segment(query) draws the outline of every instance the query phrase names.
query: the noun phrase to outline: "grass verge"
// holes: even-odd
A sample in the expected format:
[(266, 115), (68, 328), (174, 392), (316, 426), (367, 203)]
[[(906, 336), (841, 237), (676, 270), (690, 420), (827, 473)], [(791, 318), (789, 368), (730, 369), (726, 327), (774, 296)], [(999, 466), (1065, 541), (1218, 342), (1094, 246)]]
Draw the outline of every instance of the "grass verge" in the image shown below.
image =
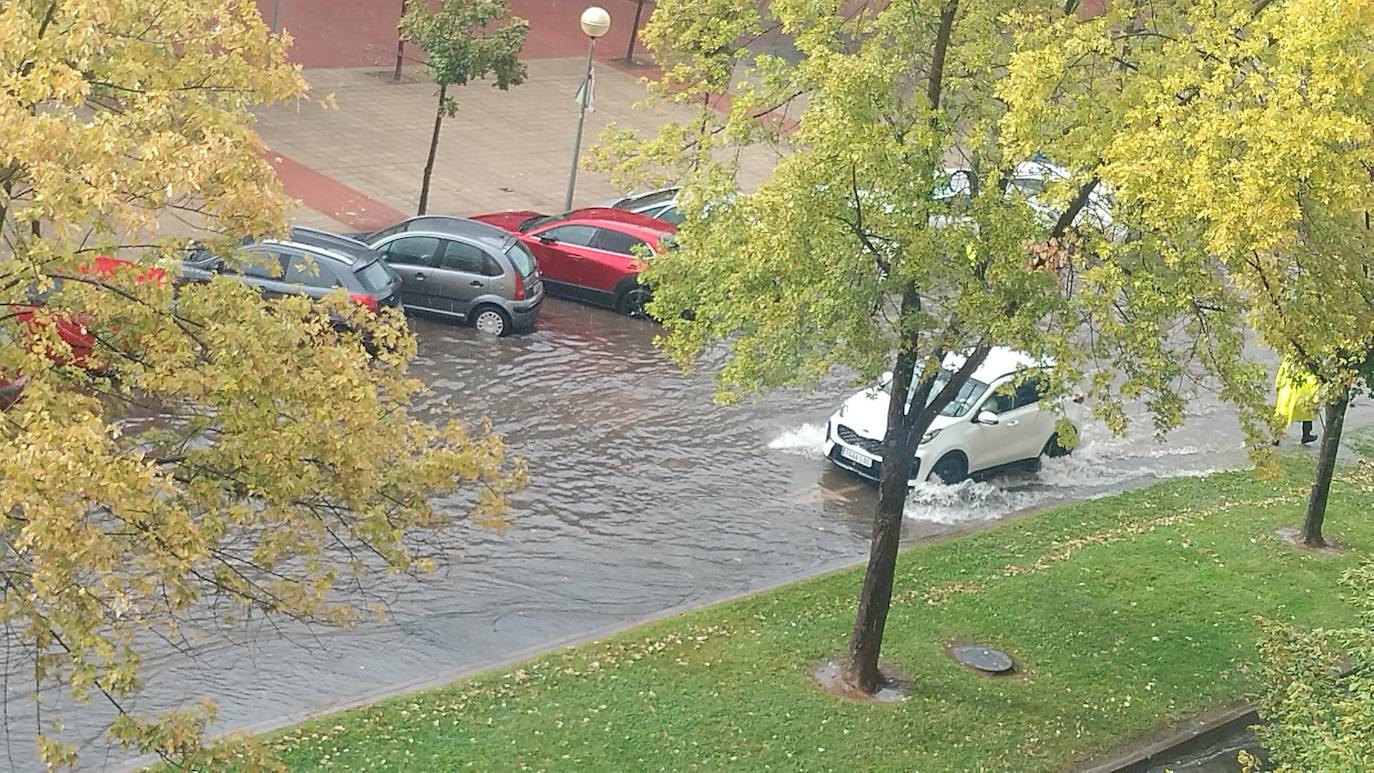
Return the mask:
[[(684, 768), (807, 769), (1057, 769), (1100, 754), (1154, 727), (1245, 696), (1253, 690), (1257, 614), (1311, 626), (1342, 623), (1350, 614), (1334, 593), (1335, 578), (1374, 548), (1374, 481), (1367, 470), (1345, 472), (1333, 492), (1327, 532), (1346, 549), (1337, 556), (1296, 551), (1274, 536), (1275, 527), (1297, 524), (1311, 471), (1310, 459), (1287, 461), (1283, 477), (1263, 482), (1244, 472), (1170, 481), (1144, 490), (1052, 510), (949, 541), (908, 550), (902, 555), (883, 655), (916, 683), (914, 696), (900, 705), (868, 705), (835, 698), (812, 685), (809, 669), (844, 649), (862, 571), (848, 570), (672, 618), (451, 685), (327, 717), (276, 734), (269, 740), (293, 769), (416, 770), (551, 768), (606, 769)], [(989, 679), (958, 666), (944, 654), (947, 642), (968, 638), (1012, 652), (1022, 671), (1016, 676)]]

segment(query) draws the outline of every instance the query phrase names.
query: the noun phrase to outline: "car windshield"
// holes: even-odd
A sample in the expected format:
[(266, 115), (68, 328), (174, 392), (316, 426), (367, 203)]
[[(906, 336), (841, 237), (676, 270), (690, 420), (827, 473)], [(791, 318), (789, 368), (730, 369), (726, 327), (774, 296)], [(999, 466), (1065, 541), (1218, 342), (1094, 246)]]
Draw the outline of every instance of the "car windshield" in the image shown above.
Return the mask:
[(364, 288), (370, 292), (379, 292), (389, 287), (392, 283), (395, 275), (391, 268), (384, 261), (374, 261), (355, 269), (355, 274)]
[(536, 268), (536, 261), (528, 249), (520, 241), (515, 241), (506, 251), (505, 253), (521, 276), (528, 277), (532, 275)]
[[(958, 418), (967, 414), (989, 387), (986, 383), (970, 378), (940, 413), (941, 416)], [(954, 375), (952, 371), (942, 370), (932, 386), (927, 404), (935, 398)], [(914, 395), (917, 381), (913, 380), (908, 392), (908, 402)], [(888, 380), (882, 384), (882, 391), (890, 394), (892, 381)]]

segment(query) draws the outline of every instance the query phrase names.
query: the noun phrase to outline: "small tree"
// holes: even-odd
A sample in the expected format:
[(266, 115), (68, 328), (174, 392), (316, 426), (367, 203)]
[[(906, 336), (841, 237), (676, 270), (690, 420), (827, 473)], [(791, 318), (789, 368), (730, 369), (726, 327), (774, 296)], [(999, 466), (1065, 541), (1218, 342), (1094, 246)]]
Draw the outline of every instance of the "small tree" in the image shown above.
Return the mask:
[[(444, 0), (439, 11), (432, 11), (427, 2), (410, 3), (399, 25), (401, 38), (416, 44), (426, 53), (426, 64), (438, 86), (436, 116), (424, 171), (417, 213), (426, 214), (430, 185), (443, 119), (455, 115), (458, 108), (457, 101), (448, 96), (448, 88), (495, 76), (494, 86), (504, 91), (524, 82), (527, 68), (518, 58), (528, 32), (528, 22), (519, 18), (507, 18), (510, 12), (507, 0)], [(493, 28), (492, 24), (505, 19), (504, 25)]]
[[(655, 289), (650, 311), (665, 322), (667, 351), (686, 364), (718, 341), (731, 353), (719, 376), (723, 400), (779, 386), (806, 385), (841, 365), (868, 379), (889, 368), (892, 376), (871, 550), (842, 674), (852, 690), (871, 694), (883, 684), (878, 662), (894, 581), (904, 510), (915, 460), (933, 420), (952, 403), (994, 346), (1009, 346), (1053, 361), (1051, 394), (1062, 394), (1096, 356), (1124, 364), (1124, 379), (1108, 373), (1090, 385), (1110, 426), (1125, 426), (1116, 388), (1150, 398), (1162, 430), (1179, 421), (1182, 405), (1171, 384), (1189, 364), (1166, 350), (1159, 331), (1182, 311), (1215, 298), (1213, 278), (1174, 270), (1135, 245), (1112, 245), (1100, 229), (1075, 227), (1098, 182), (1091, 175), (1050, 182), (1040, 201), (1057, 205), (1058, 216), (1047, 222), (1010, 183), (1025, 155), (1004, 152), (1000, 139), (999, 69), (1010, 55), (1006, 16), (1027, 3), (926, 0), (842, 9), (839, 3), (772, 3), (762, 10), (754, 0), (659, 0), (644, 39), (665, 70), (654, 90), (660, 99), (697, 107), (693, 120), (670, 124), (647, 142), (627, 133), (609, 133), (596, 162), (626, 180), (679, 179), (687, 218), (675, 249), (654, 258), (644, 276)], [(740, 191), (738, 158), (756, 147), (779, 155), (769, 179), (753, 193)], [(788, 31), (802, 55), (797, 62), (754, 52), (741, 43), (776, 27)], [(956, 456), (932, 461), (951, 480), (967, 472), (967, 463)], [(797, 117), (795, 132), (783, 133), (766, 116), (785, 111)], [(1048, 17), (1066, 14), (1062, 1), (1030, 3)], [(950, 165), (962, 168), (966, 195), (951, 192)], [(723, 118), (712, 103), (722, 91), (731, 91), (731, 108)]]
[[(1322, 525), (1346, 410), (1374, 336), (1374, 236), (1368, 217), (1374, 197), (1374, 68), (1374, 1), (1330, 3), (1325, 0), (1228, 0), (1202, 4), (1179, 0), (1152, 4), (1146, 17), (1135, 4), (1115, 3), (1091, 23), (1071, 24), (1028, 13), (1019, 19), (1020, 50), (1003, 90), (1013, 108), (1009, 131), (1025, 144), (1078, 160), (1114, 182), (1118, 201), (1141, 212), (1140, 225), (1171, 236), (1175, 262), (1224, 275), (1264, 343), (1317, 377), (1325, 407), (1326, 426), (1303, 528), (1304, 543), (1323, 546)], [(1220, 368), (1223, 378), (1235, 384), (1238, 372)]]

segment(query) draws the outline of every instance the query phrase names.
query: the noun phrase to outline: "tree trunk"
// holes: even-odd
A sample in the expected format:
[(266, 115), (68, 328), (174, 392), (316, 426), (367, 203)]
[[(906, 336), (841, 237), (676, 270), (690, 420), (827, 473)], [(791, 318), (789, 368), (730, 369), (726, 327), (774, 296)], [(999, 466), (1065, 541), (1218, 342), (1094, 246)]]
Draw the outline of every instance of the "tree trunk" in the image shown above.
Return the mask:
[[(894, 367), (882, 454), (879, 487), (879, 498), (869, 556), (848, 649), (844, 678), (858, 690), (871, 695), (881, 686), (879, 659), (891, 598), (908, 486), (919, 438), (928, 426), (934, 414), (943, 408), (939, 398), (927, 405), (934, 377), (925, 377), (909, 409), (906, 400), (919, 358), (919, 331), (905, 326), (922, 307), (915, 287), (909, 284), (904, 290), (900, 318), (903, 324), (900, 346)], [(926, 87), (932, 115), (938, 110), (942, 93), (944, 64), (959, 0), (948, 0), (942, 10)], [(954, 395), (949, 386), (958, 379), (957, 374), (942, 391), (940, 396), (946, 404)], [(973, 369), (965, 367), (960, 370), (965, 382)]]
[(850, 637), (847, 668), (847, 680), (865, 694), (874, 694), (880, 685), (879, 658), (885, 625), (890, 605), (905, 504), (916, 448), (910, 417), (904, 410), (905, 400), (918, 360), (915, 346), (911, 345), (899, 352), (892, 379), (886, 434), (883, 441), (878, 503), (867, 566), (861, 590), (854, 628)]
[[(402, 75), (402, 70), (404, 51), (404, 39), (398, 35), (396, 61), (393, 81), (400, 82)], [(404, 19), (408, 9), (408, 0), (402, 0), (401, 5), (401, 19)]]
[(1326, 543), (1322, 534), (1322, 529), (1339, 450), (1344, 421), (1349, 402), (1349, 394), (1345, 393), (1334, 403), (1326, 407), (1326, 424), (1320, 445), (1315, 479), (1310, 493), (1303, 524), (1301, 537), (1304, 544), (1310, 547), (1325, 547)]
[(436, 157), (441, 128), (445, 110), (446, 90), (446, 84), (441, 84), (438, 97), (438, 107), (426, 164), (423, 172), (422, 185), (418, 207), (417, 216), (426, 214), (431, 177)]
[(637, 35), (640, 26), (645, 0), (638, 0), (630, 34), (626, 56), (624, 61), (627, 63), (632, 63), (636, 43)]

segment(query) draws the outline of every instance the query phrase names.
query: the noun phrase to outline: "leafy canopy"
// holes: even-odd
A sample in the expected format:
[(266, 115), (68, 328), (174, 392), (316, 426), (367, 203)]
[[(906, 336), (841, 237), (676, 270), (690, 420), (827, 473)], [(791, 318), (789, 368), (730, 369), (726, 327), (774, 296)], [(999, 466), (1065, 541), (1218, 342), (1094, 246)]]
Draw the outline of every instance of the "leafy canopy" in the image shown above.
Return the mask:
[[(668, 124), (651, 139), (613, 129), (598, 150), (597, 162), (626, 186), (680, 180), (686, 220), (676, 249), (654, 259), (645, 276), (656, 288), (652, 311), (666, 322), (665, 348), (686, 363), (724, 340), (730, 355), (719, 376), (726, 399), (769, 387), (809, 383), (840, 365), (866, 378), (892, 366), (895, 352), (914, 350), (928, 373), (946, 353), (997, 343), (1055, 359), (1055, 390), (1089, 373), (1097, 411), (1116, 430), (1125, 426), (1125, 400), (1144, 399), (1162, 432), (1182, 421), (1184, 377), (1201, 369), (1194, 350), (1200, 338), (1217, 358), (1235, 359), (1242, 346), (1220, 276), (1160, 257), (1165, 238), (1144, 232), (1124, 241), (1098, 220), (1075, 215), (1083, 197), (1108, 192), (1080, 155), (1064, 155), (1068, 177), (1048, 179), (1029, 207), (1028, 188), (1011, 182), (1038, 148), (1007, 141), (1001, 75), (1015, 54), (1009, 20), (1024, 12), (1077, 24), (1060, 3), (963, 3), (928, 0), (887, 5), (784, 0), (761, 10), (749, 0), (663, 0), (643, 36), (664, 69), (652, 101), (694, 108), (690, 118)], [(750, 192), (751, 154), (774, 154), (777, 162), (763, 182)], [(774, 54), (752, 41), (778, 33), (795, 46), (797, 55)], [(946, 13), (950, 32), (946, 46), (938, 42)], [(1133, 213), (1115, 212), (1119, 225)]]
[[(375, 317), (343, 296), (318, 303), (299, 297), (269, 301), (229, 278), (177, 288), (173, 281), (188, 234), (217, 247), (282, 229), (286, 202), (253, 128), (252, 107), (302, 97), (307, 85), (283, 55), (289, 39), (270, 36), (251, 0), (19, 0), (0, 6), (0, 316), (0, 380), (22, 383), (22, 398), (0, 414), (0, 620), (8, 654), (7, 673), (25, 677), (48, 697), (59, 690), (75, 701), (103, 700), (121, 708), (110, 735), (130, 747), (213, 768), (235, 751), (230, 744), (201, 745), (212, 706), (149, 717), (122, 708), (144, 685), (143, 663), (150, 655), (187, 647), (204, 629), (261, 613), (303, 621), (350, 623), (372, 614), (360, 605), (376, 574), (425, 569), (441, 554), (434, 537), (466, 513), (494, 525), (523, 474), (485, 424), (471, 429), (443, 414), (421, 418), (412, 408), (424, 387), (406, 373), (415, 342), (397, 313)], [(59, 711), (37, 710), (14, 690), (5, 696), (12, 743), (31, 728), (47, 765), (76, 764), (75, 747), (63, 741)], [(140, 266), (101, 273), (88, 270), (95, 256), (115, 253), (171, 272), (161, 281)], [(72, 349), (78, 328), (93, 350), (88, 355)], [(430, 503), (439, 494), (452, 495), (442, 509)]]
[(1223, 273), (1247, 308), (1247, 320), (1269, 347), (1294, 356), (1335, 392), (1355, 382), (1374, 342), (1374, 285), (1369, 258), (1374, 242), (1369, 220), (1374, 179), (1374, 3), (1313, 0), (1231, 0), (1204, 4), (1181, 2), (1152, 3), (1149, 15), (1139, 15), (1131, 4), (1111, 4), (1104, 14), (1086, 23), (1073, 24), (1028, 12), (1018, 15), (1018, 52), (999, 93), (1011, 104), (1005, 132), (1017, 148), (1040, 148), (1094, 169), (1112, 182), (1118, 201), (1137, 210), (1146, 228), (1188, 236), (1175, 259)]
[[(426, 64), (438, 85), (446, 87), (494, 76), (494, 86), (504, 91), (525, 81), (527, 67), (518, 58), (528, 30), (528, 21), (511, 17), (502, 25), (493, 27), (494, 23), (508, 18), (510, 11), (507, 0), (444, 0), (437, 12), (424, 2), (411, 3), (399, 26), (402, 38), (418, 45), (426, 54)], [(444, 108), (446, 115), (452, 116), (457, 110), (456, 101), (446, 97)]]

